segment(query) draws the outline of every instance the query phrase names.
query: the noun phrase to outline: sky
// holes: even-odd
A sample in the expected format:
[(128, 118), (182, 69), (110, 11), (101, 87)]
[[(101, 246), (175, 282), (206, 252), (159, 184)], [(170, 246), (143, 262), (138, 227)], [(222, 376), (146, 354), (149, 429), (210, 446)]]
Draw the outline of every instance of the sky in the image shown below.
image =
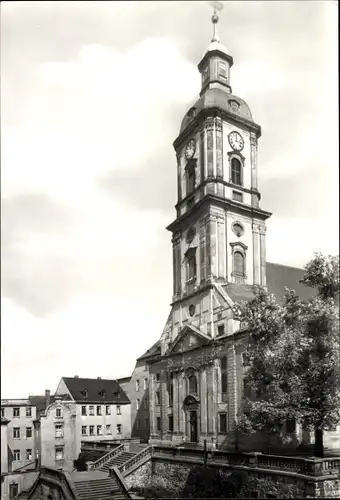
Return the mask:
[[(172, 293), (172, 257), (171, 234), (164, 228), (175, 219), (176, 187), (176, 159), (172, 143), (177, 136), (183, 116), (198, 97), (201, 83), (197, 65), (212, 37), (211, 8), (206, 2), (126, 2), (57, 2), (2, 2), (1, 9), (1, 384), (2, 398), (18, 398), (55, 390), (61, 376), (106, 377), (111, 378), (131, 375), (136, 359), (160, 337), (170, 309)], [(234, 94), (246, 100), (263, 133), (259, 145), (259, 186), (262, 208), (273, 213), (267, 224), (267, 261), (303, 267), (316, 251), (333, 254), (339, 253), (338, 180), (337, 2), (327, 1), (293, 1), (249, 1), (225, 2), (218, 27), (220, 38), (235, 60), (230, 79)]]

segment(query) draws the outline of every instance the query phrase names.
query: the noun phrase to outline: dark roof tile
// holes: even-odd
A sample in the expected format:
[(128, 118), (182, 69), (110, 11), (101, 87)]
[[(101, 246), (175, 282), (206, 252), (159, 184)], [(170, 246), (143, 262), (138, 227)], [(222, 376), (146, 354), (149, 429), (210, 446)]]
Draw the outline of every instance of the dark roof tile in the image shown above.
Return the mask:
[(96, 379), (72, 377), (62, 377), (63, 380), (69, 390), (72, 397), (78, 403), (94, 403), (103, 404), (107, 403), (120, 404), (129, 404), (130, 401), (125, 393), (116, 380), (108, 379)]

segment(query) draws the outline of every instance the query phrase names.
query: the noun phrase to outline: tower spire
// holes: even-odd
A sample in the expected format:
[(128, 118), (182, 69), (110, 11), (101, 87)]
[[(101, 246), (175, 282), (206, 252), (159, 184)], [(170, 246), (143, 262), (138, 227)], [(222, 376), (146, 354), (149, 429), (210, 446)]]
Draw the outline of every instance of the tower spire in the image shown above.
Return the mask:
[(222, 2), (216, 1), (212, 1), (208, 3), (214, 8), (213, 14), (211, 20), (213, 24), (213, 36), (211, 42), (219, 42), (219, 38), (217, 30), (217, 24), (219, 20), (219, 16), (218, 16), (217, 12), (222, 10), (223, 6)]

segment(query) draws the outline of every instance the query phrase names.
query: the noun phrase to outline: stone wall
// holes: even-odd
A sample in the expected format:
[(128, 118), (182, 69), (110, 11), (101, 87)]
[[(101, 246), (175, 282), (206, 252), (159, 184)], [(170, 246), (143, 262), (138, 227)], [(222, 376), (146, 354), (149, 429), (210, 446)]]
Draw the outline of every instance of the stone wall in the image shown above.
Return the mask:
[[(291, 498), (340, 497), (340, 480), (334, 479), (327, 480), (323, 477), (309, 477), (305, 475), (276, 470), (255, 469), (224, 464), (209, 463), (208, 469), (218, 474), (222, 485), (226, 485), (231, 474), (245, 474), (246, 480), (243, 488), (234, 498), (241, 498), (251, 496), (256, 491), (259, 498), (264, 498), (268, 495), (278, 498)], [(151, 460), (125, 478), (127, 488), (135, 490), (151, 489), (164, 491), (175, 498), (180, 498), (185, 488), (187, 492), (191, 474), (194, 470), (203, 469), (202, 464), (189, 459), (169, 457), (163, 458), (154, 455)]]

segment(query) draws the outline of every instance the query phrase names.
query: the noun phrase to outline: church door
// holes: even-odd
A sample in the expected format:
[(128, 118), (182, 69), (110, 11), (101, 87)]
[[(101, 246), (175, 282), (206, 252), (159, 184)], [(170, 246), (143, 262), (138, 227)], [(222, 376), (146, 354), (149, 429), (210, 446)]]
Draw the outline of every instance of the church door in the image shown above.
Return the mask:
[(190, 424), (190, 442), (195, 443), (196, 443), (198, 439), (197, 424), (197, 411), (190, 411), (189, 426)]

